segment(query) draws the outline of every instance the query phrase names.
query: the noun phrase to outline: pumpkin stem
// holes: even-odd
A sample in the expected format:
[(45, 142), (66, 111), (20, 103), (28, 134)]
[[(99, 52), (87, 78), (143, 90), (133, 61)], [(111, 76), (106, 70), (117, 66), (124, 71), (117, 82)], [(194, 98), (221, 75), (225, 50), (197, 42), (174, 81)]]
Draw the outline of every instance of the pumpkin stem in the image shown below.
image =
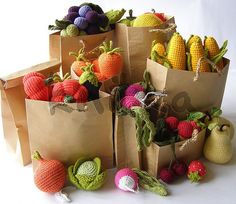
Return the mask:
[(154, 13), (156, 13), (155, 9), (152, 8), (151, 11)]
[(38, 151), (35, 151), (32, 156), (32, 159), (35, 159), (41, 161), (39, 160), (43, 160), (43, 159)]
[(230, 127), (230, 125), (228, 124), (222, 124), (219, 129), (219, 131), (221, 131), (222, 132), (224, 127), (227, 126), (225, 127)]

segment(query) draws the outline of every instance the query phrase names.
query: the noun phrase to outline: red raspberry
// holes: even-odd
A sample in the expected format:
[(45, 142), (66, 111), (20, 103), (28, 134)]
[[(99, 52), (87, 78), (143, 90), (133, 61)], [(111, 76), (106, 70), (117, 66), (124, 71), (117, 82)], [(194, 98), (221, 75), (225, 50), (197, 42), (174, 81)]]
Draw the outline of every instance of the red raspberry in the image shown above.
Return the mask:
[(168, 168), (163, 168), (162, 170), (161, 168), (159, 175), (160, 179), (166, 183), (170, 183), (174, 181), (174, 174), (172, 170)]
[(192, 136), (193, 128), (192, 124), (188, 121), (181, 121), (180, 123), (179, 121), (178, 128), (178, 133), (180, 137), (184, 138), (188, 139), (186, 138), (191, 138)]
[(173, 130), (177, 129), (179, 122), (177, 118), (173, 116), (170, 116), (166, 118), (165, 121), (169, 129)]

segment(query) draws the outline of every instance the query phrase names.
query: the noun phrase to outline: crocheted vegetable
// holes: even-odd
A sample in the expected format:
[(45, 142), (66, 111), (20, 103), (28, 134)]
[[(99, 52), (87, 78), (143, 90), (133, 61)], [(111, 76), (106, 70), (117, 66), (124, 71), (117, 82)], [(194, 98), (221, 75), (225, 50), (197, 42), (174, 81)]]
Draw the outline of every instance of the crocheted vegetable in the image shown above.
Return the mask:
[(222, 47), (220, 49), (217, 42), (214, 38), (215, 37), (206, 37), (205, 35), (204, 45), (205, 51), (206, 49), (208, 53), (208, 57), (213, 61), (214, 61), (219, 68), (219, 69), (223, 69), (224, 66), (223, 61), (222, 59), (225, 54), (227, 51), (226, 46), (227, 48), (227, 41), (224, 42)]
[(152, 43), (151, 56), (151, 60), (152, 60), (159, 63), (159, 64), (163, 64), (165, 60), (164, 59), (166, 55), (166, 50), (164, 44), (160, 43), (158, 43), (154, 40)]
[(85, 16), (85, 17), (88, 22), (89, 23), (94, 24), (98, 22), (99, 17), (97, 12), (95, 11), (88, 11)]
[(86, 19), (87, 18), (82, 17), (78, 17), (74, 20), (74, 24), (80, 29), (83, 30), (87, 28), (88, 27), (88, 23)]
[(126, 11), (125, 9), (120, 9), (122, 10), (111, 10), (105, 13), (105, 14), (108, 18), (109, 20), (109, 24), (114, 24), (120, 20), (122, 18)]
[(197, 35), (191, 35), (188, 40), (187, 42), (187, 46), (186, 44), (187, 48), (188, 52), (189, 51), (191, 46), (193, 42), (198, 42), (199, 41), (202, 45), (202, 41), (201, 38)]
[(78, 12), (69, 12), (64, 18), (64, 20), (70, 21), (73, 25), (75, 19), (78, 17), (79, 17), (79, 16)]
[(202, 162), (198, 160), (195, 160), (191, 161), (191, 162), (188, 167), (188, 177), (191, 181), (192, 182), (199, 182), (205, 175), (207, 173), (206, 168)]
[(55, 25), (49, 25), (48, 28), (50, 30), (61, 30), (66, 29), (67, 26), (71, 24), (71, 22), (67, 20), (57, 20), (57, 18), (55, 21)]
[(174, 33), (170, 40), (168, 44), (167, 53), (167, 58), (168, 62), (166, 61), (164, 62), (164, 66), (169, 67), (175, 69), (181, 70), (185, 70), (186, 68), (186, 56), (185, 43), (182, 37), (179, 33)]
[(40, 73), (36, 72), (30, 72), (24, 76), (23, 81), (24, 90), (26, 94), (30, 99), (37, 100), (49, 101), (50, 100), (51, 92), (51, 88), (48, 86), (53, 82), (52, 78), (45, 79), (47, 78), (46, 77)]
[(145, 13), (147, 14), (143, 14), (139, 16), (135, 19), (133, 23), (133, 27), (151, 27), (158, 26), (163, 23), (162, 22), (157, 16), (151, 13)]
[(224, 124), (220, 126), (219, 125), (217, 126), (212, 130), (210, 135), (206, 140), (203, 151), (205, 158), (206, 158), (210, 161), (219, 164), (224, 164), (230, 161), (232, 157), (233, 153), (233, 148), (231, 143), (230, 132), (230, 128), (228, 124)]
[(32, 157), (32, 158), (37, 160), (39, 161), (39, 165), (35, 171), (34, 174), (34, 182), (38, 189), (44, 192), (52, 193), (59, 192), (63, 187), (65, 183), (66, 179), (66, 170), (63, 164), (57, 160), (53, 160), (43, 159), (37, 150), (35, 152)]
[(186, 175), (187, 171), (187, 167), (188, 168), (185, 162), (181, 160), (176, 160), (172, 163), (171, 168), (172, 170), (176, 176), (182, 176)]
[(193, 127), (189, 121), (183, 121), (179, 122), (177, 129), (178, 127), (178, 135), (183, 139), (187, 139), (192, 137), (193, 129)]
[(98, 59), (99, 58), (96, 59), (92, 61), (93, 67), (94, 72), (100, 72), (99, 64)]
[(139, 102), (134, 96), (125, 96), (121, 101), (121, 105), (126, 108), (129, 109), (130, 109), (135, 106), (141, 106), (140, 100)]
[(81, 7), (85, 5), (90, 6), (88, 7), (93, 8), (91, 9), (97, 12), (97, 13), (102, 14), (104, 13), (102, 9), (99, 5), (91, 3), (88, 3), (86, 2), (80, 5), (80, 7)]
[(166, 168), (162, 168), (160, 171), (159, 175), (160, 179), (166, 183), (172, 183), (174, 180), (174, 173), (172, 169), (165, 167)]
[(165, 121), (169, 129), (173, 130), (177, 129), (179, 122), (179, 121), (176, 117), (172, 116), (170, 116), (166, 118)]
[(79, 79), (79, 83), (83, 85), (87, 88), (89, 95), (89, 100), (95, 100), (99, 98), (99, 89), (101, 85), (99, 82), (97, 77), (93, 71), (93, 64), (89, 64), (82, 68), (83, 72)]
[(79, 12), (78, 12), (81, 17), (85, 17), (88, 12), (93, 10), (92, 9), (90, 6), (86, 5), (83, 6), (81, 6), (79, 10)]
[(125, 168), (118, 171), (115, 176), (115, 183), (116, 187), (124, 191), (136, 192), (138, 189), (138, 178), (137, 174), (131, 169), (129, 168)]
[(109, 24), (109, 20), (107, 16), (104, 14), (99, 14), (98, 16), (98, 20), (97, 25), (102, 28), (106, 28)]
[(79, 34), (79, 30), (77, 26), (73, 24), (72, 24), (68, 26), (67, 25), (66, 31), (67, 35), (71, 37), (78, 36)]
[(107, 80), (107, 78), (103, 76), (100, 72), (94, 72), (94, 73), (96, 76), (99, 82), (102, 82)]
[(68, 9), (68, 13), (70, 13), (74, 12), (78, 13), (78, 12), (80, 8), (79, 6), (72, 6)]
[(71, 68), (76, 74), (77, 76), (81, 76), (81, 75), (83, 72), (82, 68), (86, 66), (88, 64), (85, 64), (89, 61), (85, 58), (84, 48), (81, 48), (78, 53), (74, 52), (70, 52), (69, 55), (72, 56), (73, 56), (77, 59), (72, 63)]
[(120, 53), (121, 52), (121, 48), (113, 48), (113, 43), (111, 40), (109, 43), (104, 41), (102, 46), (100, 46), (100, 50), (103, 52), (99, 57), (98, 59), (100, 71), (102, 75), (109, 79), (113, 77), (118, 75), (121, 71), (123, 67), (123, 59)]
[(166, 196), (168, 193), (166, 188), (163, 184), (159, 182), (159, 180), (149, 174), (145, 171), (143, 171), (137, 168), (133, 168), (132, 170), (138, 175), (139, 181), (139, 185), (146, 190), (150, 191), (154, 193), (158, 194), (162, 196)]
[[(205, 52), (202, 44), (201, 41), (195, 41), (197, 42), (193, 42), (190, 47), (190, 55), (188, 56), (189, 58), (190, 63), (188, 64), (189, 68), (189, 70), (196, 72), (197, 68), (198, 61), (202, 58), (206, 57), (205, 56)], [(202, 59), (202, 63), (201, 61), (199, 72), (209, 72), (211, 71), (208, 63), (205, 59)]]
[(84, 103), (88, 101), (88, 91), (84, 86), (80, 85), (78, 81), (71, 79), (60, 82), (59, 82), (54, 85), (52, 92), (52, 97), (51, 101), (55, 102), (59, 102), (72, 103), (70, 102)]
[(132, 26), (133, 25), (133, 21), (137, 18), (135, 17), (133, 17), (133, 11), (131, 8), (129, 11), (129, 16), (128, 16), (124, 19), (123, 19), (118, 22), (124, 24), (128, 26)]
[(98, 26), (93, 24), (92, 24), (88, 25), (88, 27), (86, 29), (86, 33), (89, 35), (97, 34), (100, 33), (100, 30)]
[(63, 29), (62, 31), (61, 29), (60, 36), (64, 37), (68, 37), (68, 35), (66, 31), (66, 29)]
[(149, 146), (153, 140), (154, 137), (156, 133), (156, 129), (154, 125), (150, 120), (150, 116), (148, 112), (143, 108), (139, 107), (132, 107), (132, 109), (130, 110), (134, 111), (135, 115), (136, 131), (137, 147), (139, 152), (140, 151), (144, 149), (144, 148)]
[(68, 169), (68, 173), (70, 182), (75, 185), (78, 189), (89, 191), (97, 190), (98, 189), (104, 184), (106, 176), (106, 172), (102, 170), (101, 162), (100, 158), (96, 157), (94, 159), (82, 158), (78, 159), (75, 164), (70, 166)]
[(136, 84), (133, 84), (129, 86), (128, 87), (125, 91), (125, 96), (135, 96), (135, 94), (141, 91), (144, 92), (144, 87), (138, 83), (134, 83)]

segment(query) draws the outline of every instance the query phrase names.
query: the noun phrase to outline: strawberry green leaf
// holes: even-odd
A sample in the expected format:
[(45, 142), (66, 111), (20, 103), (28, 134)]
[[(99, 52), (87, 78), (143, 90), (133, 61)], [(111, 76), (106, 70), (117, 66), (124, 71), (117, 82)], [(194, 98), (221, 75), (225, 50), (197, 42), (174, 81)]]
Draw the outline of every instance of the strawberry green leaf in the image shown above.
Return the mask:
[(205, 117), (206, 114), (202, 112), (192, 112), (188, 115), (187, 120), (199, 120), (204, 117)]
[(210, 112), (211, 117), (218, 117), (222, 114), (222, 110), (221, 109), (217, 107), (213, 107), (210, 111)]

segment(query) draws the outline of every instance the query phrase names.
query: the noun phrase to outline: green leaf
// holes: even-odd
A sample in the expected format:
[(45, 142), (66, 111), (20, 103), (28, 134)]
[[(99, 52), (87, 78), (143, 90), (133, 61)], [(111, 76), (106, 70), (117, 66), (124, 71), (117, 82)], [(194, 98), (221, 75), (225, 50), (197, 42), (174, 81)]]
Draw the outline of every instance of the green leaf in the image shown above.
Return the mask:
[(74, 165), (73, 168), (73, 174), (76, 174), (78, 169), (81, 164), (91, 159), (84, 157), (83, 157), (79, 159), (78, 159)]
[(102, 174), (97, 175), (95, 179), (87, 186), (85, 190), (95, 190), (99, 188), (104, 184), (106, 177), (106, 173), (105, 171), (101, 173)]
[(68, 169), (68, 176), (71, 183), (75, 185), (78, 189), (83, 189), (81, 185), (80, 186), (79, 182), (75, 176), (73, 172), (73, 165), (71, 165)]
[(221, 109), (217, 107), (213, 107), (210, 111), (210, 114), (212, 118), (214, 117), (218, 117), (222, 114), (222, 110)]
[(206, 114), (202, 112), (192, 112), (188, 115), (187, 120), (199, 120), (203, 118), (203, 116), (204, 118)]
[(48, 30), (62, 30), (62, 29), (54, 25), (49, 25), (48, 28)]
[(219, 124), (216, 122), (215, 123), (211, 123), (208, 125), (208, 129), (211, 131)]
[(97, 176), (101, 171), (101, 162), (100, 158), (97, 157), (92, 160), (96, 163), (97, 169)]

